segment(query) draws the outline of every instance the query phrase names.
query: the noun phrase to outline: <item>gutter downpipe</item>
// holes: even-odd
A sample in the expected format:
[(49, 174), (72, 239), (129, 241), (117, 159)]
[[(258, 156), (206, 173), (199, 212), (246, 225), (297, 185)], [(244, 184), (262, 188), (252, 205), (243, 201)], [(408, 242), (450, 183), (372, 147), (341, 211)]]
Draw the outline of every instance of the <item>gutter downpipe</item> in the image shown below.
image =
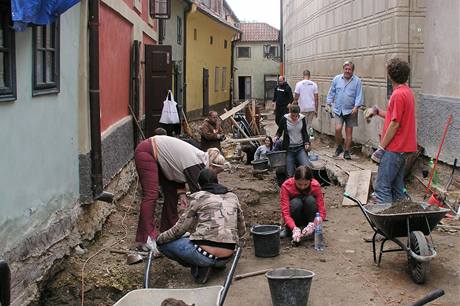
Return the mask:
[(228, 107), (228, 109), (231, 109), (233, 107), (234, 91), (234, 81), (235, 83), (234, 76), (234, 52), (236, 45), (237, 42), (241, 40), (241, 33), (236, 37), (239, 37), (231, 41), (231, 63), (230, 74), (231, 72), (230, 78), (231, 82), (230, 87), (231, 85), (230, 95), (230, 99)]
[(102, 165), (102, 159), (100, 117), (100, 98), (99, 75), (99, 0), (89, 0), (89, 14), (88, 18), (89, 34), (89, 87), (90, 121), (91, 151), (91, 172), (92, 182), (93, 200), (111, 203), (113, 200), (114, 195), (111, 193), (103, 190)]
[(187, 39), (187, 23), (188, 15), (191, 11), (194, 4), (190, 1), (186, 1), (188, 2), (188, 6), (187, 7), (184, 11), (184, 35), (183, 60), (183, 98), (182, 107), (185, 115), (187, 112), (187, 73), (186, 75), (187, 69), (187, 59), (186, 61), (187, 47), (188, 42)]
[(283, 27), (283, 0), (280, 0), (280, 32), (279, 36), (280, 50), (280, 56), (281, 60), (280, 67), (280, 75), (284, 75), (284, 54)]

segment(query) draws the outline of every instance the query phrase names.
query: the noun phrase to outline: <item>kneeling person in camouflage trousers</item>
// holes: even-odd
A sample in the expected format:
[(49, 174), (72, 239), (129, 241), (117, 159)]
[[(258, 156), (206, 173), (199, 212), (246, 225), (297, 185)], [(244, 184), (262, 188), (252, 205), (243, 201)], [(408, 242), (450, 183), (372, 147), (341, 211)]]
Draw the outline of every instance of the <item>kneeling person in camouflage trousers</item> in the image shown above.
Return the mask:
[[(241, 237), (245, 234), (245, 224), (243, 214), (237, 196), (224, 186), (219, 184), (215, 172), (204, 168), (200, 173), (198, 181), (201, 190), (191, 195), (190, 204), (174, 226), (170, 229), (160, 234), (157, 239), (159, 249), (164, 255), (186, 267), (191, 267), (192, 276), (199, 283), (206, 283), (212, 268), (225, 268), (226, 263), (230, 260)], [(188, 237), (182, 237), (187, 232), (192, 234)]]

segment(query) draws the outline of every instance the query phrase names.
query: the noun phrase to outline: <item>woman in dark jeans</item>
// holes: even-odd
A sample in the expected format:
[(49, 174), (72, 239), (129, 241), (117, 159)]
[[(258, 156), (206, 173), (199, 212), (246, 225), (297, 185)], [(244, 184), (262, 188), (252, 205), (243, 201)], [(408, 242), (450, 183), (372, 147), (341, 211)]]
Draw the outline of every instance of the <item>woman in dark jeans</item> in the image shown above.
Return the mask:
[(292, 237), (295, 242), (299, 242), (301, 238), (308, 236), (313, 232), (314, 226), (311, 224), (315, 218), (316, 212), (319, 212), (322, 219), (326, 220), (326, 213), (323, 196), (319, 182), (313, 178), (312, 170), (305, 166), (298, 166), (295, 171), (294, 177), (287, 179), (281, 187), (280, 194), (280, 203), (282, 215), (286, 228), (282, 233), (282, 237), (286, 237), (292, 234)]
[[(208, 169), (204, 169), (199, 173), (198, 182), (201, 191), (195, 193), (190, 196), (190, 204), (173, 227), (167, 231), (160, 234), (157, 240), (160, 250), (164, 255), (186, 267), (191, 267), (191, 272), (196, 281), (200, 283), (205, 283), (211, 271), (212, 267), (223, 268), (230, 259), (240, 238), (245, 234), (245, 222), (237, 196), (224, 186), (219, 184), (215, 172)], [(182, 236), (187, 232), (191, 232), (190, 237)]]
[(308, 161), (307, 152), (310, 148), (310, 138), (307, 129), (307, 123), (304, 115), (300, 114), (300, 109), (298, 105), (292, 105), (290, 108), (290, 112), (284, 116), (280, 122), (279, 127), (276, 133), (275, 143), (278, 138), (283, 137), (282, 148), (287, 151), (287, 156), (286, 165), (288, 177), (293, 177), (296, 166), (305, 165), (311, 167), (311, 163)]

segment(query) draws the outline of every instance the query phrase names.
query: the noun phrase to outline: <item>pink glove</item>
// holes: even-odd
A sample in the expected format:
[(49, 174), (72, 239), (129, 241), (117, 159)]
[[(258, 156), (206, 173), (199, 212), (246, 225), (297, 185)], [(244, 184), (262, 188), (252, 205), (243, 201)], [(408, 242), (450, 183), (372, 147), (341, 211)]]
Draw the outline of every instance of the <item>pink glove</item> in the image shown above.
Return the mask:
[(300, 242), (301, 235), (301, 231), (300, 228), (296, 227), (292, 230), (292, 238), (293, 242)]
[(310, 222), (306, 227), (302, 229), (301, 236), (302, 238), (306, 237), (310, 235), (314, 232), (315, 227), (314, 223)]

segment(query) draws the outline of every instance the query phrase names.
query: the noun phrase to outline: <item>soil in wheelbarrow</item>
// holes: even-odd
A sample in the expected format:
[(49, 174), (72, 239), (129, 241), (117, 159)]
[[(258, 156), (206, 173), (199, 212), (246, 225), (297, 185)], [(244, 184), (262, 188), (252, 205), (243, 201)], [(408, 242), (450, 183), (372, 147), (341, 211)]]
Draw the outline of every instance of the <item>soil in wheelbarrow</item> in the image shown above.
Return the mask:
[(392, 204), (389, 208), (376, 212), (376, 214), (396, 214), (413, 213), (431, 211), (439, 211), (439, 207), (434, 205), (427, 206), (425, 207), (423, 206), (419, 203), (407, 201), (402, 201), (400, 202), (396, 202)]

